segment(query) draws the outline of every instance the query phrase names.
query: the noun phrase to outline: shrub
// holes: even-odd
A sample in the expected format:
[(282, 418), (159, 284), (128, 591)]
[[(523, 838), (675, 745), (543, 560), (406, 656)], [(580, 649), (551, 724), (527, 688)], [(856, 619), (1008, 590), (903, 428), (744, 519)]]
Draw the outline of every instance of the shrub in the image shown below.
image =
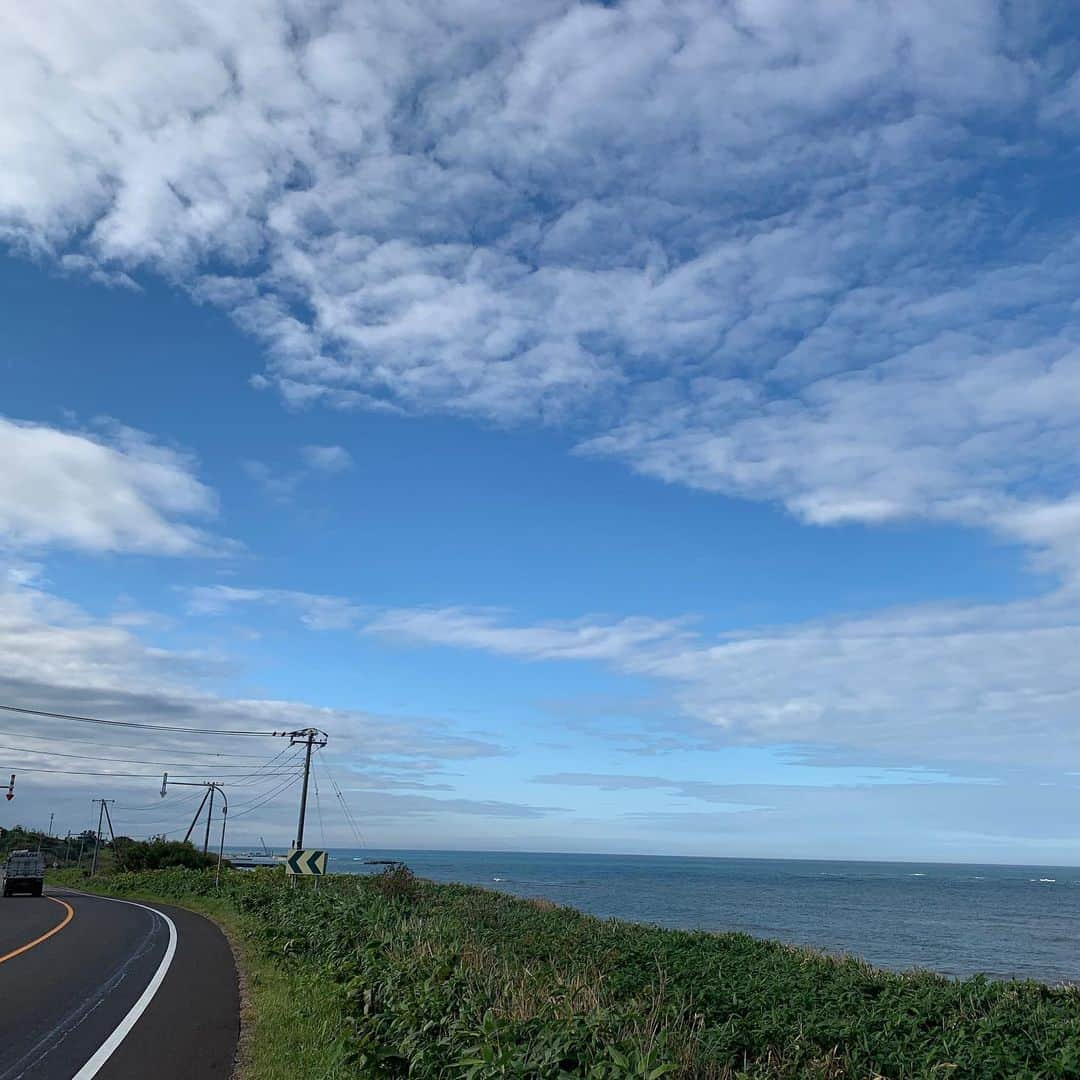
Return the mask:
[(419, 893), (419, 882), (411, 870), (402, 863), (383, 870), (370, 878), (372, 890), (385, 899), (410, 904), (415, 901)]
[(112, 846), (116, 867), (122, 871), (136, 872), (179, 867), (198, 869), (216, 865), (217, 857), (199, 851), (189, 842), (167, 841), (161, 838), (155, 838), (148, 841), (138, 841), (119, 836)]

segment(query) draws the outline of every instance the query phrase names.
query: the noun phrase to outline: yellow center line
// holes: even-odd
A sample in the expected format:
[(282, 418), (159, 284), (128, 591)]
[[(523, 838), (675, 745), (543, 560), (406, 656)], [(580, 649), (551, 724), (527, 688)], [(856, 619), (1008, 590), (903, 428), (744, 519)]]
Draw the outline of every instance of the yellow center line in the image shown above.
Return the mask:
[(65, 917), (54, 927), (34, 940), (0, 957), (1, 964), (33, 948), (59, 932), (74, 918), (74, 910), (68, 903), (53, 896), (48, 896), (47, 899), (51, 900), (66, 909)]

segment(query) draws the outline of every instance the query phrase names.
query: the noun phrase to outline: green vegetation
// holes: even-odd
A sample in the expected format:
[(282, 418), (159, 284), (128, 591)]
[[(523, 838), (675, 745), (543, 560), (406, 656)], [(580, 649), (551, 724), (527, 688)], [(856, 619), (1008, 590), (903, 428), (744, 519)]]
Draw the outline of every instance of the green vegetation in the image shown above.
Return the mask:
[(226, 872), (216, 891), (212, 871), (173, 870), (112, 876), (98, 884), (116, 894), (155, 897), (218, 913), (239, 939), (255, 1015), (247, 1074), (251, 1079), (356, 1077), (489, 1078), (765, 1078), (1080, 1077), (1080, 991), (1028, 982), (952, 981), (926, 973), (886, 974), (853, 959), (834, 959), (741, 935), (680, 932), (601, 920), (543, 902), (518, 900), (480, 889), (424, 883), (399, 869), (374, 878), (340, 877), (290, 886), (280, 871)]
[[(217, 855), (204, 854), (188, 842), (168, 841), (160, 837), (139, 841), (119, 835), (114, 841), (102, 839), (98, 856), (99, 871), (106, 873), (117, 870), (140, 871), (179, 867), (198, 869), (216, 865)], [(89, 830), (81, 834), (63, 837), (49, 836), (46, 832), (16, 826), (9, 829), (0, 829), (0, 862), (12, 851), (23, 849), (42, 852), (49, 867), (62, 869), (89, 867), (95, 844), (95, 833)]]
[(109, 846), (113, 867), (119, 870), (134, 872), (148, 871), (179, 867), (190, 869), (201, 869), (215, 866), (218, 857), (198, 851), (190, 842), (168, 841), (159, 837), (144, 841), (137, 841), (127, 837), (117, 837), (114, 843)]
[(93, 834), (65, 837), (50, 836), (43, 831), (28, 829), (22, 826), (17, 825), (11, 828), (0, 829), (0, 862), (11, 852), (22, 849), (43, 852), (48, 866), (75, 866), (80, 850), (92, 850), (93, 842)]

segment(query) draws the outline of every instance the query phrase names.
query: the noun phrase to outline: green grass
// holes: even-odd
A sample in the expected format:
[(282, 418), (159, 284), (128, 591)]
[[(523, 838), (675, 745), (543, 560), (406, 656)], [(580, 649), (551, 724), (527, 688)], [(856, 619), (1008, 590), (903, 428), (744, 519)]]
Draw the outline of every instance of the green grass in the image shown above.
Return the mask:
[[(1080, 1077), (1080, 992), (1030, 982), (952, 981), (926, 973), (881, 973), (854, 959), (835, 959), (738, 934), (689, 933), (601, 920), (570, 910), (462, 886), (435, 885), (402, 877), (327, 879), (317, 893), (306, 880), (291, 888), (279, 871), (226, 874), (215, 892), (212, 873), (173, 870), (108, 877), (108, 891), (209, 906), (239, 940), (251, 995), (254, 1028), (247, 1078), (294, 1077), (561, 1078), (665, 1077), (779, 1080), (783, 1078)], [(290, 1048), (302, 1042), (305, 1050), (290, 1059)]]

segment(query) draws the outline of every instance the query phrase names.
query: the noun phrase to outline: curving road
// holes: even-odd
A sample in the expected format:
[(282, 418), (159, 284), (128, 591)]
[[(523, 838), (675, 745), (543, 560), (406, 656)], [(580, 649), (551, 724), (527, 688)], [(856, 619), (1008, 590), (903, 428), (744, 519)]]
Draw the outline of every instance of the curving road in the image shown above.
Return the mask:
[(231, 951), (220, 930), (204, 918), (173, 906), (137, 904), (58, 889), (39, 899), (20, 897), (0, 900), (0, 1080), (166, 1080), (227, 1080), (232, 1075), (239, 1031), (239, 994)]

